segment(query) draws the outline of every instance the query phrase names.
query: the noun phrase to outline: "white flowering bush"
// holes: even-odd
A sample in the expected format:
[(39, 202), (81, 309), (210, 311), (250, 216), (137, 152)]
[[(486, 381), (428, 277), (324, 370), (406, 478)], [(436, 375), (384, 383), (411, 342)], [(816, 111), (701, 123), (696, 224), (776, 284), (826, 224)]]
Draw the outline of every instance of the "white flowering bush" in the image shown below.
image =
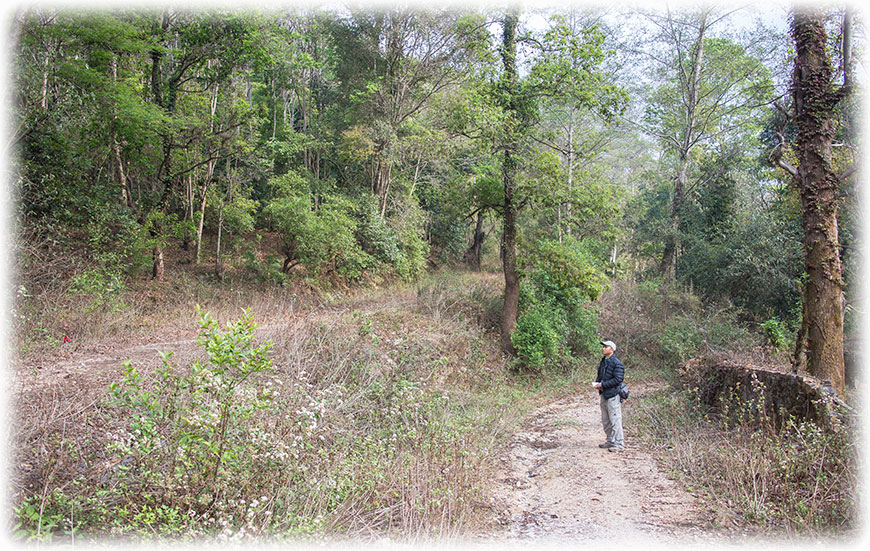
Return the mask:
[(198, 342), (205, 350), (208, 359), (195, 361), (184, 372), (171, 365), (171, 354), (163, 354), (163, 367), (149, 385), (130, 363), (126, 363), (123, 380), (110, 386), (115, 403), (129, 413), (130, 423), (128, 433), (116, 443), (116, 452), (130, 458), (133, 468), (123, 475), (140, 487), (142, 500), (173, 504), (183, 515), (209, 520), (214, 513), (239, 504), (227, 500), (243, 485), (251, 483), (251, 478), (269, 468), (280, 467), (284, 459), (279, 437), (266, 431), (257, 421), (257, 416), (271, 407), (275, 389), (266, 376), (273, 364), (267, 355), (272, 343), (256, 345), (253, 338), (256, 325), (247, 311), (239, 321), (228, 323), (224, 332), (208, 314), (200, 312), (201, 333)]
[[(95, 480), (92, 473), (84, 473), (52, 492), (51, 499), (29, 499), (19, 509), (19, 532), (43, 536), (63, 527), (60, 521), (46, 526), (45, 519), (66, 518), (68, 509), (75, 509), (75, 519), (65, 531), (106, 531), (114, 535), (216, 535), (230, 538), (253, 529), (253, 523), (262, 521), (264, 506), (271, 499), (268, 493), (256, 501), (245, 498), (248, 488), (268, 489), (277, 475), (293, 470), (298, 455), (293, 449), (301, 446), (299, 436), (283, 428), (311, 425), (310, 416), (301, 414), (285, 424), (276, 424), (267, 414), (280, 394), (281, 379), (268, 377), (273, 365), (268, 355), (272, 342), (259, 345), (254, 342), (255, 323), (249, 312), (222, 330), (210, 315), (199, 311), (201, 331), (198, 342), (205, 349), (205, 357), (184, 368), (173, 367), (171, 354), (162, 354), (162, 368), (147, 377), (129, 362), (125, 362), (122, 380), (110, 386), (111, 403), (117, 408), (118, 427), (105, 434), (103, 458), (106, 468)], [(107, 515), (107, 503), (112, 504), (112, 513)], [(39, 515), (33, 514), (38, 500)]]

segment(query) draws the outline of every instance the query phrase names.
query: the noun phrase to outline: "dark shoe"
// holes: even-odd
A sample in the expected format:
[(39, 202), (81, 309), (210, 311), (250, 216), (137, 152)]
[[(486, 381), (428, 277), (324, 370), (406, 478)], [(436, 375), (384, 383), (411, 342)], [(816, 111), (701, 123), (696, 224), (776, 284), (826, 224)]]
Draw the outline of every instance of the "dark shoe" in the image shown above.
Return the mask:
[(609, 448), (608, 447), (608, 452), (620, 453), (624, 451), (623, 447), (616, 446), (614, 445)]
[(598, 447), (604, 449), (611, 448), (615, 445), (606, 441), (605, 443), (599, 444)]

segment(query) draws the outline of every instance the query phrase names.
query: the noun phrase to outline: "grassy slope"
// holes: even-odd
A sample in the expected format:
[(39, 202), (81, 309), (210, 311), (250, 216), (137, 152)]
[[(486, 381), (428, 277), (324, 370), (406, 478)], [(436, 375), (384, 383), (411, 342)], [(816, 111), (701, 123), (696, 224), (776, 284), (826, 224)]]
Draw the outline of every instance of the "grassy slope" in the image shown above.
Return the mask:
[[(548, 394), (563, 392), (565, 376), (540, 383), (511, 376), (494, 332), (502, 279), (494, 274), (438, 273), (413, 286), (398, 284), (331, 292), (248, 283), (243, 271), (218, 284), (204, 270), (182, 265), (163, 282), (139, 281), (112, 295), (64, 293), (60, 284), (19, 298), (17, 308), (30, 314), (17, 328), (19, 380), (28, 381), (14, 403), (13, 492), (21, 538), (66, 539), (72, 528), (88, 540), (112, 537), (298, 537), (302, 535), (389, 536), (407, 539), (464, 537), (477, 529), (494, 453), (525, 414)], [(188, 369), (196, 359), (206, 360), (196, 341), (194, 306), (198, 304), (221, 323), (238, 319), (246, 308), (258, 324), (255, 342), (271, 342), (272, 369), (249, 379), (236, 388), (227, 430), (219, 435), (194, 420), (221, 410), (220, 398), (206, 404), (201, 397), (178, 390), (178, 380), (194, 382)], [(87, 369), (74, 367), (96, 357), (125, 358), (132, 360), (140, 380), (125, 383), (122, 362), (89, 363)], [(140, 345), (154, 340), (165, 342), (176, 383), (171, 393), (157, 349)], [(139, 399), (138, 408), (114, 404), (108, 386), (119, 382)], [(279, 389), (263, 409), (251, 412), (242, 407), (266, 388)], [(219, 477), (210, 477), (215, 452), (207, 446), (219, 442), (224, 456)], [(139, 422), (147, 417), (152, 434)]]

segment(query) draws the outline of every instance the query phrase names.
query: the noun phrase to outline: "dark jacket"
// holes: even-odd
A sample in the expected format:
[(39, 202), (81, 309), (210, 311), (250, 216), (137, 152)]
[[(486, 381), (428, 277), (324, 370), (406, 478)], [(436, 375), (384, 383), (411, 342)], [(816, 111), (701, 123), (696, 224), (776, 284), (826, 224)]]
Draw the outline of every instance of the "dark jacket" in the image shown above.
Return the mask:
[(610, 399), (618, 394), (618, 389), (624, 378), (624, 366), (618, 358), (614, 354), (609, 357), (603, 357), (599, 365), (596, 381), (601, 383), (601, 387), (598, 392), (606, 399)]

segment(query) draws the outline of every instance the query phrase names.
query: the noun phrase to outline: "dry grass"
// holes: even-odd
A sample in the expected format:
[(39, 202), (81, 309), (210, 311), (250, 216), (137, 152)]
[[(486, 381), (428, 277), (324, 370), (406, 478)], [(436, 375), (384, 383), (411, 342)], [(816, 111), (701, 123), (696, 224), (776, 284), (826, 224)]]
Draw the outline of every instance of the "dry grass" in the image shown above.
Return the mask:
[(658, 450), (663, 460), (683, 482), (706, 496), (712, 509), (718, 511), (720, 522), (729, 528), (739, 525), (768, 536), (783, 537), (849, 536), (857, 527), (858, 504), (856, 494), (858, 471), (853, 429), (845, 426), (822, 428), (812, 423), (790, 417), (781, 429), (775, 430), (772, 422), (749, 422), (750, 415), (740, 415), (752, 405), (736, 401), (731, 404), (730, 416), (714, 415), (695, 400), (690, 390), (682, 393), (667, 391), (643, 397), (634, 407), (634, 423), (646, 445)]
[[(199, 304), (221, 323), (238, 318), (243, 308), (252, 311), (258, 323), (257, 342), (272, 341), (273, 371), (249, 384), (282, 389), (269, 408), (250, 418), (241, 432), (253, 431), (265, 440), (254, 444), (250, 467), (227, 475), (220, 487), (204, 490), (218, 497), (212, 506), (204, 508), (188, 490), (154, 488), (141, 471), (164, 464), (115, 452), (112, 439), (130, 434), (131, 413), (108, 400), (107, 385), (119, 380), (120, 366), (77, 372), (66, 378), (47, 379), (14, 402), (13, 493), (23, 538), (62, 540), (71, 537), (70, 528), (90, 540), (117, 536), (137, 538), (163, 537), (277, 540), (302, 537), (367, 539), (388, 536), (405, 541), (446, 540), (464, 537), (478, 528), (480, 504), (496, 448), (530, 405), (531, 392), (514, 387), (493, 334), (484, 327), (501, 287), (493, 275), (439, 275), (416, 286), (396, 286), (339, 293), (243, 284), (231, 277), (219, 284), (186, 270), (161, 283), (139, 281), (122, 293), (127, 308), (115, 313), (82, 309), (82, 297), (49, 289), (22, 299), (36, 312), (57, 311), (56, 317), (40, 316), (41, 324), (19, 326), (19, 346), (30, 338), (30, 347), (18, 359), (19, 370), (86, 355), (109, 342), (115, 352), (159, 335), (177, 336), (172, 362), (179, 373), (203, 354), (194, 343), (193, 304)], [(151, 349), (132, 358), (144, 377), (143, 390), (158, 392), (160, 359)], [(61, 331), (73, 338), (74, 349), (57, 343), (34, 344), (32, 335), (41, 329), (46, 335)], [(125, 461), (133, 461), (138, 469), (123, 477)], [(120, 507), (129, 513), (122, 518), (106, 512)], [(276, 449), (290, 450), (279, 458)]]
[(661, 390), (640, 396), (633, 406), (631, 423), (647, 446), (658, 452), (662, 460), (685, 484), (707, 497), (710, 506), (719, 516), (719, 522), (729, 529), (737, 525), (779, 538), (784, 535), (809, 536), (850, 534), (857, 524), (857, 462), (854, 427), (841, 426), (825, 429), (799, 419), (789, 418), (781, 430), (775, 430), (772, 422), (758, 422), (753, 405), (736, 397), (714, 410), (699, 401), (699, 391), (678, 378), (676, 364), (697, 357), (784, 369), (788, 363), (784, 355), (766, 349), (761, 343), (763, 339), (734, 324), (735, 312), (704, 306), (687, 291), (614, 280), (612, 288), (600, 299), (602, 331), (621, 345), (630, 380), (641, 378), (671, 382)]

